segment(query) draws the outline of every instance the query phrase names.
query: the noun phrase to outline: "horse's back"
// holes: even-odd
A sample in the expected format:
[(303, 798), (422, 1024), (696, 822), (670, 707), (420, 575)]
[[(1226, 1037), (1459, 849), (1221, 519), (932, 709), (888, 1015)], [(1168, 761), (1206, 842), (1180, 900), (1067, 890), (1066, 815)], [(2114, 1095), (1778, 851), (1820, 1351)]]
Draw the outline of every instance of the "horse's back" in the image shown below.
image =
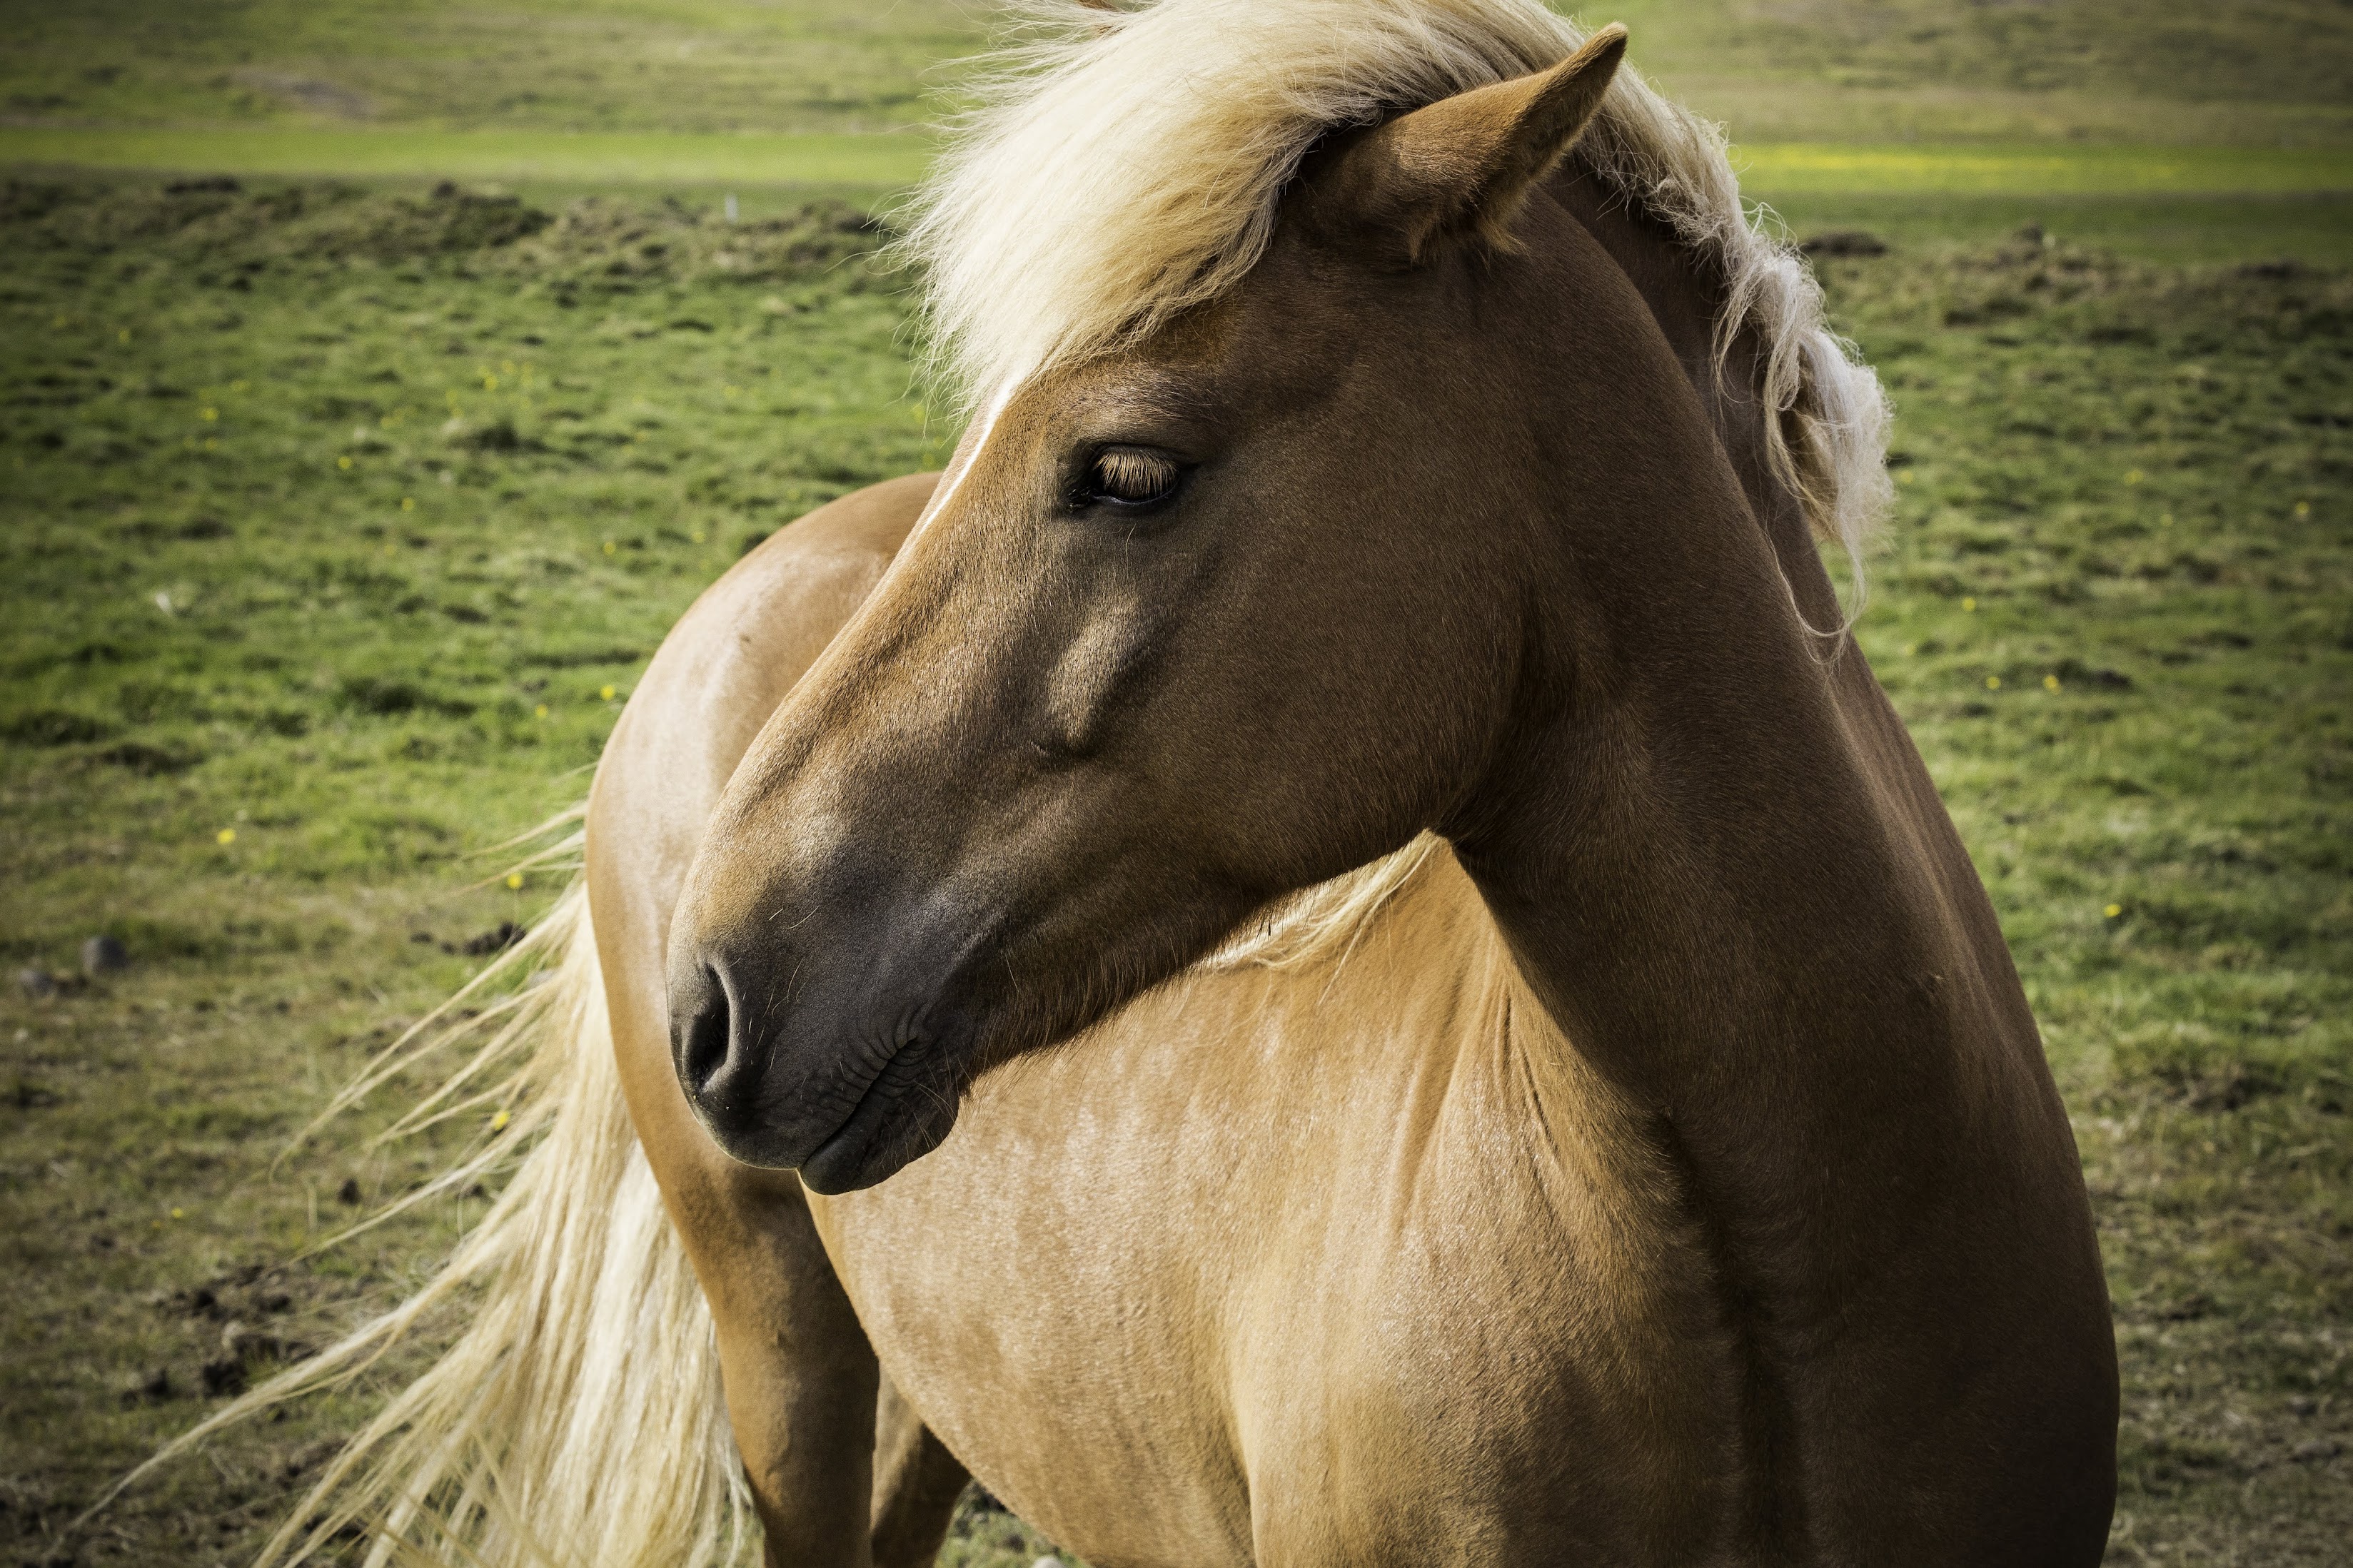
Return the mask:
[[(763, 541), (703, 593), (668, 635), (633, 694), (599, 764), (590, 824), (592, 872), (607, 892), (664, 932), (679, 885), (718, 795), (758, 731), (790, 689), (871, 592), (930, 497), (940, 476), (928, 472), (884, 481), (830, 502)], [(599, 899), (599, 931), (624, 916)], [(607, 942), (608, 978), (615, 949)]]

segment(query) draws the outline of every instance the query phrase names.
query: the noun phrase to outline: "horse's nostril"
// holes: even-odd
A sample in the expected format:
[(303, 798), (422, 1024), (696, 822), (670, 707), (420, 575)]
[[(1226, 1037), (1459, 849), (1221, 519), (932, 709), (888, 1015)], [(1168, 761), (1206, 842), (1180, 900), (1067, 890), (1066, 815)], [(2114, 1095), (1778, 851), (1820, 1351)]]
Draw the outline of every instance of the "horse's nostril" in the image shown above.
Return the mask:
[(698, 1005), (681, 1024), (675, 1065), (689, 1093), (703, 1093), (724, 1068), (730, 1051), (731, 1022), (728, 996), (717, 975), (706, 970)]

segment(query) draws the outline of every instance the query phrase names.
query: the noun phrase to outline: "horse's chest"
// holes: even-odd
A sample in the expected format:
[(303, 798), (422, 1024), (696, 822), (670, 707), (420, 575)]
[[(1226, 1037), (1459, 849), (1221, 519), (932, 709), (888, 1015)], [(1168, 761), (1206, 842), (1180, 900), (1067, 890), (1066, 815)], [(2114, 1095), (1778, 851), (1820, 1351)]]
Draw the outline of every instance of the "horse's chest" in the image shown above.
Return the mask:
[(1662, 1320), (1657, 1237), (1630, 1237), (1622, 1204), (1537, 1159), (1506, 1102), (1458, 1076), (1436, 1089), (1392, 1079), (1365, 1089), (1376, 1102), (1308, 1104), (1301, 1084), (1267, 1083), (1216, 1104), (1124, 1079), (1114, 1096), (1082, 1078), (978, 1097), (949, 1143), (881, 1189), (825, 1205), (830, 1245), (888, 1371), (952, 1448), (1007, 1500), (1081, 1552), (1112, 1563), (1313, 1562), (1380, 1542), (1362, 1561), (1446, 1561), (1488, 1532), (1562, 1513), (1608, 1521), (1655, 1466), (1660, 1410), (1684, 1405), (1695, 1346)]

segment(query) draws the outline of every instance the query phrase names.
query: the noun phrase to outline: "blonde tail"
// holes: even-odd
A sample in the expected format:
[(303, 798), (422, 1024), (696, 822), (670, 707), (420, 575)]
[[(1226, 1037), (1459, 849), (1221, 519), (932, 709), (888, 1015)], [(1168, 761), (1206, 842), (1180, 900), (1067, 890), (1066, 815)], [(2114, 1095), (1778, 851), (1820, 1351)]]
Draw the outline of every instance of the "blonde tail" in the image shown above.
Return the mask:
[[(262, 1408), (357, 1377), (438, 1308), (472, 1309), (459, 1341), (351, 1441), (262, 1552), (257, 1568), (304, 1563), (353, 1529), (372, 1542), (365, 1563), (543, 1568), (691, 1568), (742, 1563), (756, 1550), (756, 1530), (723, 1407), (711, 1315), (625, 1110), (585, 887), (575, 882), (527, 939), (438, 1013), (389, 1047), (327, 1114), (420, 1058), (460, 1047), (459, 1068), (393, 1131), (461, 1114), (484, 1118), (498, 1132), (398, 1207), (472, 1184), (529, 1145), (504, 1192), (438, 1272), (413, 1296), (328, 1350), (261, 1385), (152, 1458), (142, 1471)], [(454, 1005), (502, 986), (512, 987), (470, 1020)]]

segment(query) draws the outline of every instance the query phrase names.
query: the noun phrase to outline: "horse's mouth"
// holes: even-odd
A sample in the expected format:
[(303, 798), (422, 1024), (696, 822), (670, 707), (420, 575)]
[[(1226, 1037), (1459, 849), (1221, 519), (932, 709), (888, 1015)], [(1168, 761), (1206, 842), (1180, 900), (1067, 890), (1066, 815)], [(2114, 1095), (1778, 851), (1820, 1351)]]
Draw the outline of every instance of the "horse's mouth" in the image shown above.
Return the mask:
[(918, 1035), (900, 1045), (871, 1079), (841, 1125), (818, 1143), (798, 1166), (802, 1184), (819, 1194), (832, 1195), (875, 1185), (943, 1142), (955, 1121), (958, 1095), (932, 1080), (939, 1077), (938, 1042), (934, 1037)]

